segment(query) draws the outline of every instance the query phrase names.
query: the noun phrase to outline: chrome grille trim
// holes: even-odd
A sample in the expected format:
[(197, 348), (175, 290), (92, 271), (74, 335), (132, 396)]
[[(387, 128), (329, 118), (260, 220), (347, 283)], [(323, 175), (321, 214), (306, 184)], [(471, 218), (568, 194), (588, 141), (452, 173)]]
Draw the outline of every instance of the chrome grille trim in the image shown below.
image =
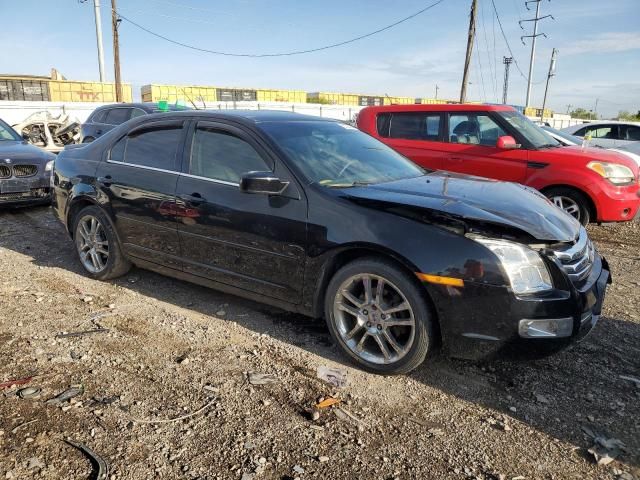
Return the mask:
[(11, 171), (10, 167), (4, 165), (0, 165), (0, 178), (10, 178), (11, 176)]
[(553, 254), (560, 262), (564, 270), (567, 274), (572, 282), (579, 282), (588, 277), (591, 272), (595, 255), (595, 249), (584, 227), (581, 227), (577, 241), (572, 245), (567, 248), (554, 249)]
[(19, 177), (21, 178), (26, 177), (30, 177), (36, 175), (38, 169), (36, 165), (15, 165), (13, 168), (13, 172), (15, 177)]

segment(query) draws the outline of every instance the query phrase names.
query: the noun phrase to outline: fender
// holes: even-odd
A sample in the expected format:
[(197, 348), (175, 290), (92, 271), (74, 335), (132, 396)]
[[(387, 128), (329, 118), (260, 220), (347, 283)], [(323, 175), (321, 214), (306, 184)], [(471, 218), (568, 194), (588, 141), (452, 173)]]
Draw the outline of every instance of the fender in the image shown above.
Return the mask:
[(529, 169), (526, 184), (540, 191), (552, 186), (561, 185), (571, 187), (582, 192), (587, 195), (594, 204), (597, 193), (600, 189), (594, 189), (603, 179), (594, 172), (589, 171), (585, 168), (583, 172), (575, 168), (555, 167), (551, 165), (546, 168), (540, 170), (534, 169)]

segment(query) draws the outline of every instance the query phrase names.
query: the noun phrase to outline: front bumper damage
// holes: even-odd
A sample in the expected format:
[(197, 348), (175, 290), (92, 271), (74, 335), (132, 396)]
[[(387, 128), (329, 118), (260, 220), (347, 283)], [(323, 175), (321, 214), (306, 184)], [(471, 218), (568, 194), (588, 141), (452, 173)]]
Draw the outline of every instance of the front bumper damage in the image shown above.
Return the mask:
[[(569, 282), (567, 290), (555, 290), (544, 296), (518, 297), (506, 287), (468, 282), (452, 296), (452, 288), (444, 287), (431, 291), (440, 298), (433, 298), (437, 306), (445, 351), (453, 357), (475, 360), (487, 360), (500, 356), (530, 359), (543, 357), (561, 350), (583, 339), (592, 331), (600, 317), (607, 286), (612, 282), (609, 267), (605, 258), (596, 255), (590, 275), (578, 287)], [(532, 321), (541, 321), (531, 324), (535, 327), (555, 324), (557, 328), (546, 328), (549, 334), (531, 335), (532, 331), (523, 327)]]
[(6, 179), (0, 179), (0, 207), (36, 204), (46, 204), (50, 203), (52, 198), (51, 173), (43, 171), (34, 176), (25, 178), (17, 178), (13, 177)]

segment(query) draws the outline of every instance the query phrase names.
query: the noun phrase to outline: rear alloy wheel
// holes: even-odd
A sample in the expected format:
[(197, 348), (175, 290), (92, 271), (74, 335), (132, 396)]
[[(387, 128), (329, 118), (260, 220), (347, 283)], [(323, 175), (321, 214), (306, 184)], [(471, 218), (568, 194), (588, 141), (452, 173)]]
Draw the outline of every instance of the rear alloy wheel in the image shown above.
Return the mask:
[(425, 299), (416, 282), (390, 262), (374, 259), (357, 260), (342, 268), (331, 281), (328, 289), (326, 307), (328, 325), (333, 336), (342, 349), (362, 367), (375, 373), (390, 374), (405, 373), (417, 367), (425, 358), (433, 337), (430, 315)]
[(545, 192), (545, 194), (556, 206), (575, 218), (583, 225), (587, 225), (590, 220), (590, 212), (589, 203), (586, 197), (581, 192), (566, 188), (554, 188)]
[(108, 217), (99, 207), (89, 206), (80, 211), (74, 220), (74, 241), (79, 259), (84, 269), (93, 277), (100, 280), (112, 279), (125, 274), (129, 270), (131, 265), (121, 252), (115, 231)]

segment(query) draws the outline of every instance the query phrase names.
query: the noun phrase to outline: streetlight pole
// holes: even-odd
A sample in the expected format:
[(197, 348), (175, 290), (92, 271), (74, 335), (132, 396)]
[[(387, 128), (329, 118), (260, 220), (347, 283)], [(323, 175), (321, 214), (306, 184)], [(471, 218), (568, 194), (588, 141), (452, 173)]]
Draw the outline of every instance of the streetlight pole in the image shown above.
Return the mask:
[(105, 70), (104, 61), (103, 40), (101, 24), (100, 0), (94, 0), (94, 14), (95, 20), (96, 36), (98, 55), (99, 68), (100, 82), (105, 82)]

